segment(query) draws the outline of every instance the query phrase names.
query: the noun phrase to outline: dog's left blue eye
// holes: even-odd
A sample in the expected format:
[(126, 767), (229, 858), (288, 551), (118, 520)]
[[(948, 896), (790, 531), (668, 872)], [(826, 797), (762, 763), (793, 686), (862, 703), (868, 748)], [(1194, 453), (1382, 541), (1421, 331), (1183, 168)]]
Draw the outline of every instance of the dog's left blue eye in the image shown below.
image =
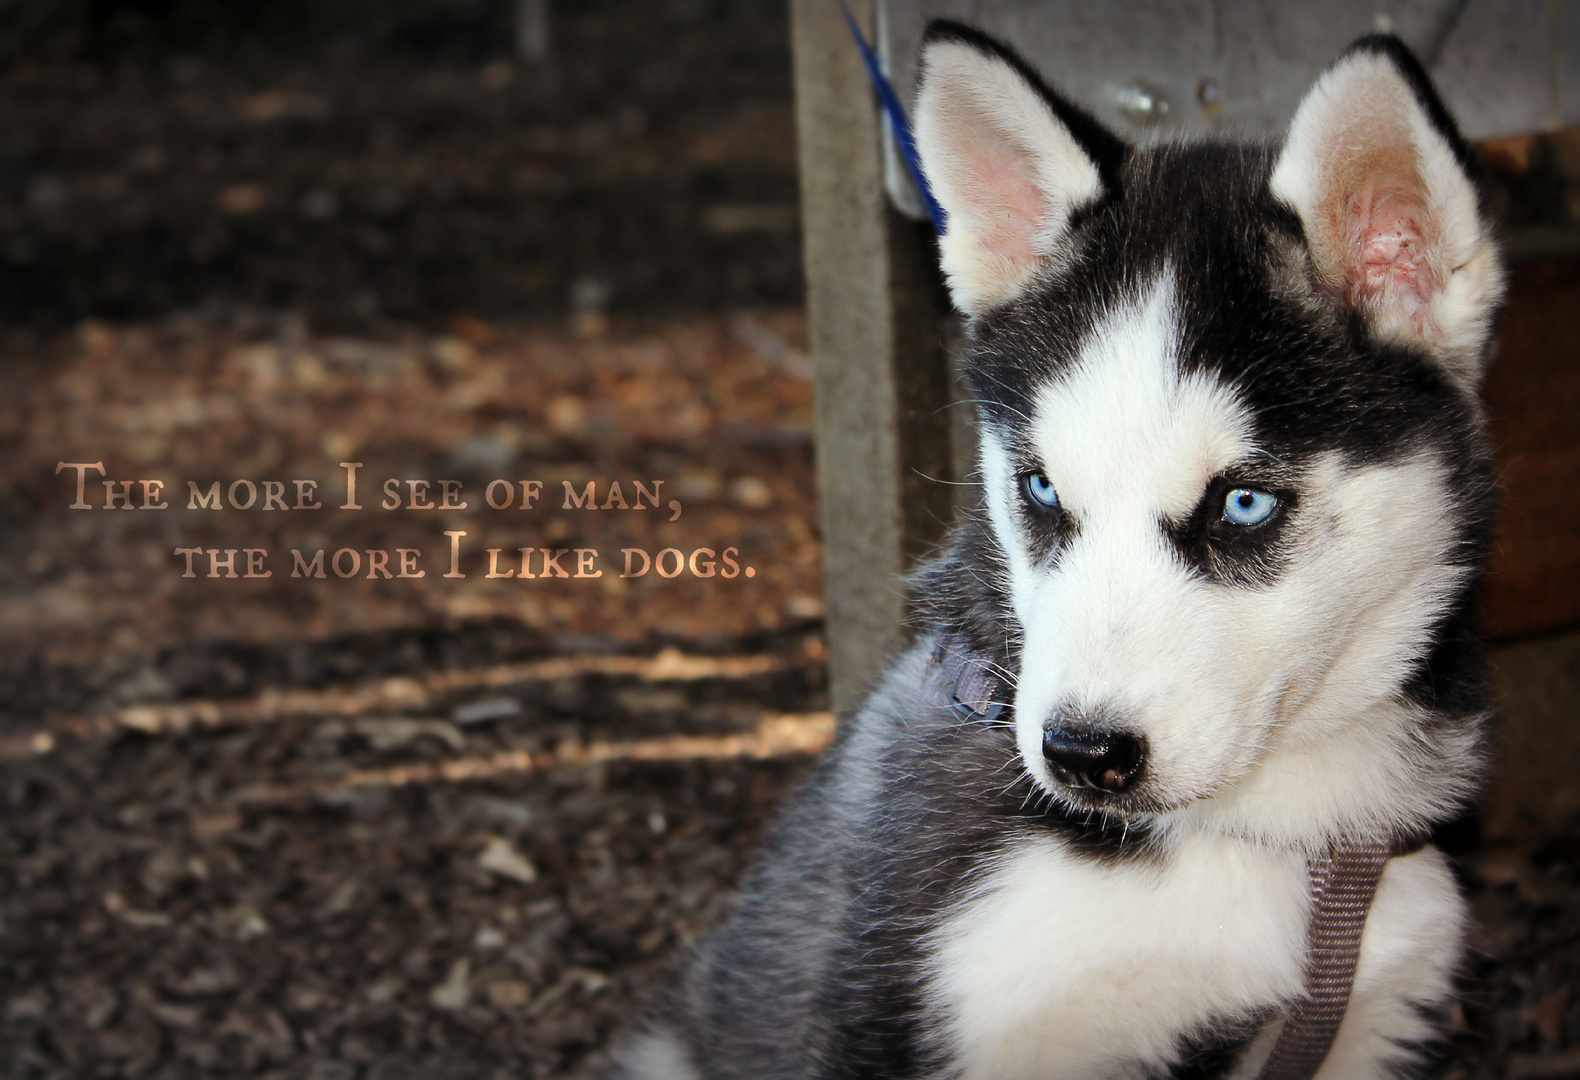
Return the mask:
[(1052, 510), (1059, 508), (1059, 500), (1053, 484), (1046, 476), (1040, 473), (1029, 473), (1024, 476), (1023, 482), (1026, 493), (1033, 502), (1044, 508)]
[(1270, 493), (1250, 488), (1236, 488), (1227, 493), (1223, 511), (1223, 520), (1235, 525), (1254, 526), (1263, 524), (1271, 517), (1277, 505), (1277, 497)]

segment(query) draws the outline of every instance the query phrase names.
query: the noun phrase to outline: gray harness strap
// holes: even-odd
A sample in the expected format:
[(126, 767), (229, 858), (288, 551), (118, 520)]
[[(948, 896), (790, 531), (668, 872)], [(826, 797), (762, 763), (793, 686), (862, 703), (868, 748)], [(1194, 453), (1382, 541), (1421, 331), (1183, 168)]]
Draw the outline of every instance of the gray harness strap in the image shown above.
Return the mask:
[(1386, 864), (1391, 858), (1418, 850), (1425, 845), (1425, 838), (1403, 838), (1391, 842), (1349, 839), (1334, 842), (1326, 856), (1309, 861), (1313, 901), (1305, 995), (1293, 1005), (1271, 1054), (1256, 1080), (1310, 1080), (1325, 1061), (1346, 1011), (1351, 994), (1366, 919)]
[[(1304, 995), (1291, 1007), (1271, 1054), (1256, 1080), (1310, 1080), (1325, 1061), (1346, 1011), (1351, 994), (1366, 918), (1388, 859), (1420, 849), (1425, 840), (1376, 841), (1351, 839), (1333, 842), (1327, 854), (1308, 862), (1313, 902)], [(996, 719), (1006, 706), (1000, 695), (1003, 682), (991, 661), (977, 653), (966, 638), (956, 636), (941, 638), (931, 658), (932, 665), (941, 668), (957, 710), (976, 720)]]
[(1309, 863), (1313, 897), (1305, 994), (1293, 1005), (1271, 1054), (1258, 1076), (1258, 1080), (1310, 1080), (1325, 1061), (1346, 1011), (1353, 984), (1365, 922), (1383, 870), (1393, 853), (1392, 845), (1383, 842), (1346, 840), (1335, 842), (1327, 855)]

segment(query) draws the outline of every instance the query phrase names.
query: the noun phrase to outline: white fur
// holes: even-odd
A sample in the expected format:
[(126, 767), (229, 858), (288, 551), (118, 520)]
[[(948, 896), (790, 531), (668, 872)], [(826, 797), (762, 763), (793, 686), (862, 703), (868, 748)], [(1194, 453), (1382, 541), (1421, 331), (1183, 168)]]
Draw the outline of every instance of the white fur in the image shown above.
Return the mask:
[[(1027, 771), (1055, 798), (1061, 793), (1040, 753), (1043, 726), (1062, 704), (1121, 712), (1148, 741), (1151, 792), (1167, 827), (1203, 827), (1320, 849), (1332, 835), (1357, 828), (1373, 833), (1420, 826), (1463, 793), (1452, 788), (1380, 799), (1415, 772), (1407, 708), (1392, 702), (1465, 572), (1449, 562), (1453, 536), (1440, 511), (1447, 495), (1444, 464), (1429, 455), (1390, 465), (1351, 467), (1334, 455), (1323, 456), (1301, 484), (1301, 503), (1285, 530), (1292, 543), (1287, 566), (1270, 586), (1228, 587), (1193, 576), (1170, 549), (1160, 523), (1188, 516), (1211, 479), (1258, 456), (1246, 414), (1231, 392), (1203, 375), (1184, 376), (1178, 371), (1171, 280), (1165, 276), (1144, 299), (1110, 314), (1091, 337), (1075, 368), (1040, 393), (1030, 431), (1036, 460), (1013, 463), (1001, 438), (986, 423), (982, 462), (990, 519), (1007, 554), (1011, 595), (1024, 633), (1023, 662), (1015, 700), (1017, 739)], [(1024, 467), (1046, 473), (1078, 527), (1052, 567), (1031, 563), (1015, 476)]]
[[(1055, 1080), (1066, 1077), (1142, 1077), (1175, 1054), (1175, 1034), (1291, 996), (1300, 988), (1307, 879), (1304, 859), (1288, 852), (1260, 851), (1239, 843), (1197, 836), (1174, 851), (1165, 864), (1104, 865), (1070, 851), (1052, 838), (1008, 852), (982, 892), (962, 906), (938, 936), (933, 987), (937, 1004), (951, 1018), (950, 1041), (963, 1066), (962, 1080)], [(1134, 1067), (1115, 1071), (1110, 1063), (1129, 1059)]]
[(1098, 170), (1035, 88), (1004, 62), (960, 42), (944, 41), (929, 46), (924, 55), (925, 74), (916, 109), (916, 141), (933, 194), (947, 215), (947, 231), (939, 240), (941, 263), (957, 307), (973, 316), (1003, 305), (1020, 295), (1059, 246), (1071, 212), (1097, 197), (1101, 190)]
[[(1332, 288), (1367, 307), (1375, 330), (1384, 337), (1426, 346), (1466, 388), (1475, 387), (1505, 280), (1496, 247), (1478, 212), (1476, 192), (1443, 136), (1434, 128), (1409, 85), (1386, 55), (1360, 51), (1337, 62), (1313, 87), (1298, 110), (1271, 179), (1271, 190), (1301, 216), (1317, 267)], [(1370, 289), (1358, 283), (1368, 251), (1379, 261), (1392, 251), (1399, 266), (1416, 265), (1414, 273), (1382, 274)]]
[[(1128, 1080), (1154, 1074), (1178, 1054), (1177, 1035), (1287, 1000), (1302, 987), (1308, 913), (1306, 860), (1295, 852), (1197, 833), (1174, 844), (1160, 862), (1105, 865), (1072, 853), (1052, 838), (1007, 851), (983, 887), (965, 901), (936, 936), (932, 964), (933, 1005), (950, 1018), (946, 1038), (959, 1059), (961, 1080)], [(1389, 863), (1366, 927), (1352, 1002), (1321, 1080), (1362, 1080), (1390, 1075), (1383, 1064), (1406, 1054), (1387, 1040), (1424, 1038), (1430, 1030), (1407, 1002), (1440, 1003), (1451, 991), (1449, 963), (1465, 924), (1465, 911), (1443, 857), (1434, 851)], [(1241, 1060), (1234, 1077), (1254, 1077), (1277, 1034), (1269, 1031)]]

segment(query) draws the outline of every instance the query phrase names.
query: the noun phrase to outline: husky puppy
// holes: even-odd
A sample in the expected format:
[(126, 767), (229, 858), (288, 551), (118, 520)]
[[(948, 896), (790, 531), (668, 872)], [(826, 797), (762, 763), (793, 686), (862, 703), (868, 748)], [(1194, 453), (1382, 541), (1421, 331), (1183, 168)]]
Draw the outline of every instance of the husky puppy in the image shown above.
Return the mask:
[[(922, 639), (897, 661), (785, 816), (726, 926), (704, 946), (668, 1006), (622, 1058), (622, 1075), (643, 1080), (899, 1078), (1073, 1080), (1256, 1076), (1303, 985), (1312, 897), (1307, 865), (1337, 838), (1419, 836), (1463, 810), (1482, 774), (1485, 670), (1470, 603), (1494, 514), (1495, 483), (1476, 392), (1504, 282), (1466, 146), (1414, 58), (1389, 36), (1360, 39), (1315, 83), (1278, 147), (1215, 141), (1132, 147), (1053, 91), (1015, 53), (967, 28), (943, 22), (926, 35), (915, 132), (925, 174), (948, 218), (940, 255), (954, 301), (969, 320), (969, 371), (979, 410), (982, 505), (914, 584), (926, 611)], [(1467, 916), (1444, 855), (1429, 846), (1388, 862), (1366, 924), (1349, 1009), (1319, 1076), (1331, 1080), (1408, 1076), (1421, 1067), (1449, 1000)]]

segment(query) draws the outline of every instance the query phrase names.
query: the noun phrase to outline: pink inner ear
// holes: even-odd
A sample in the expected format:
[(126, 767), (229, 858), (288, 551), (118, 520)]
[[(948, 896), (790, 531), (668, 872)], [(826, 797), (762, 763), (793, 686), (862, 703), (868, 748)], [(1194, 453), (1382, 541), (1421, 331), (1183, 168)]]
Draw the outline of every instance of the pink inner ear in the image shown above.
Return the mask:
[(1019, 272), (1029, 269), (1040, 256), (1035, 243), (1048, 208), (1025, 153), (985, 124), (980, 129), (971, 131), (962, 141), (962, 156), (966, 171), (959, 194), (964, 204), (971, 208), (980, 244), (994, 255), (1009, 262)]
[(1350, 246), (1346, 280), (1347, 299), (1356, 306), (1377, 300), (1398, 303), (1413, 318), (1420, 316), (1438, 286), (1426, 254), (1429, 241), (1420, 225), (1427, 212), (1420, 194), (1399, 183), (1367, 187), (1351, 198), (1348, 209)]

